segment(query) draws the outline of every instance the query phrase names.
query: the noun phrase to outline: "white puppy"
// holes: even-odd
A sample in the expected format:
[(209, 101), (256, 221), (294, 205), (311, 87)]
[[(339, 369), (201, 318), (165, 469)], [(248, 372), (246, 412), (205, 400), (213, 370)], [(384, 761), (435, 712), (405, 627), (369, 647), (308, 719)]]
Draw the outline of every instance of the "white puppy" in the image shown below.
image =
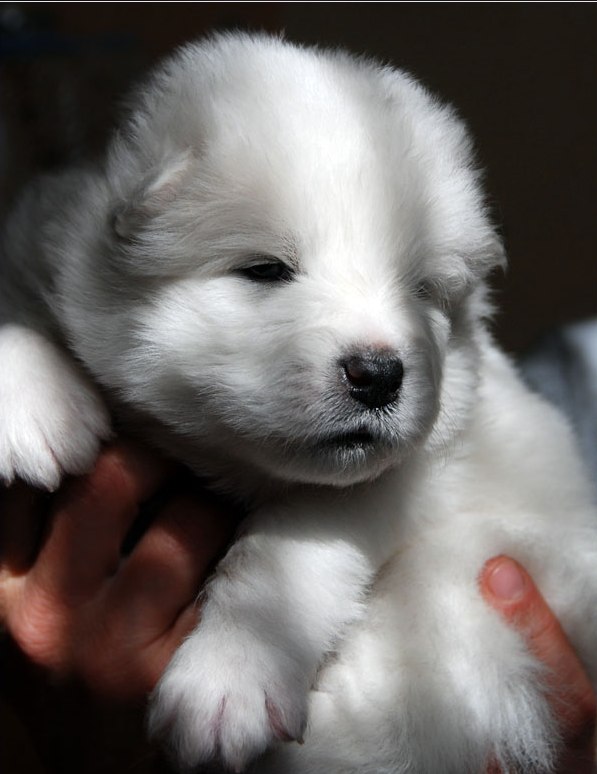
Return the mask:
[(303, 49), (274, 38), (231, 35), (183, 48), (148, 80), (101, 165), (46, 181), (28, 193), (7, 226), (2, 257), (0, 356), (0, 476), (55, 488), (64, 473), (79, 473), (91, 465), (112, 417), (248, 503), (250, 518), (203, 594), (201, 624), (180, 647), (154, 694), (150, 719), (153, 732), (167, 735), (182, 766), (218, 761), (236, 770), (285, 773), (481, 772), (492, 754), (505, 770), (547, 771), (558, 746), (541, 669), (520, 638), (481, 600), (476, 579), (486, 559), (503, 552), (520, 560), (534, 576), (593, 677), (597, 681), (597, 521), (588, 486), (567, 426), (555, 412), (525, 389), (486, 331), (485, 277), (504, 257), (484, 206), (465, 128), (455, 115), (402, 72), (341, 53)]

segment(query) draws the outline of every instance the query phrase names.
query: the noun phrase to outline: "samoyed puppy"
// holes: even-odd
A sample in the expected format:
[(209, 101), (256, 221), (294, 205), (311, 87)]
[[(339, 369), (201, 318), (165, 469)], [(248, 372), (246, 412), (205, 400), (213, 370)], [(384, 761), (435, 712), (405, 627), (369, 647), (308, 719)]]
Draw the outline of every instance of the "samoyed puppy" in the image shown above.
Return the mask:
[(200, 625), (181, 645), (151, 698), (150, 728), (165, 737), (183, 769), (205, 763), (241, 771), (312, 774), (482, 772), (491, 756), (507, 771), (548, 771), (558, 749), (556, 724), (548, 705), (546, 675), (521, 638), (481, 599), (476, 578), (488, 558), (504, 552), (524, 564), (536, 580), (597, 683), (597, 519), (590, 489), (566, 424), (551, 408), (527, 390), (487, 332), (487, 274), (505, 261), (502, 245), (487, 215), (466, 129), (456, 115), (403, 72), (343, 53), (302, 48), (272, 37), (223, 35), (183, 48), (148, 78), (101, 164), (43, 181), (25, 195), (6, 227), (2, 250), (0, 361), (0, 476), (54, 489), (64, 475), (87, 471), (112, 425), (139, 435), (245, 502), (249, 518), (203, 593)]

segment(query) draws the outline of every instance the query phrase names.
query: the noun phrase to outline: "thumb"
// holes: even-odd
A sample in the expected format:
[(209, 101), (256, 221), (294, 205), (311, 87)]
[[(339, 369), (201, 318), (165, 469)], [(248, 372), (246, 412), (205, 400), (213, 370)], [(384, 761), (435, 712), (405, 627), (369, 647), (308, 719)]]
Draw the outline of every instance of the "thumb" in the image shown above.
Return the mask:
[[(559, 721), (566, 747), (575, 757), (575, 767), (566, 770), (576, 772), (591, 771), (594, 752), (594, 736), (596, 713), (596, 699), (590, 680), (557, 619), (545, 601), (529, 575), (518, 563), (508, 557), (498, 556), (488, 561), (482, 570), (479, 581), (480, 588), (485, 600), (505, 618), (524, 638), (529, 648), (548, 669), (548, 685), (550, 689), (550, 703)], [(587, 761), (588, 768), (582, 768), (582, 761)]]

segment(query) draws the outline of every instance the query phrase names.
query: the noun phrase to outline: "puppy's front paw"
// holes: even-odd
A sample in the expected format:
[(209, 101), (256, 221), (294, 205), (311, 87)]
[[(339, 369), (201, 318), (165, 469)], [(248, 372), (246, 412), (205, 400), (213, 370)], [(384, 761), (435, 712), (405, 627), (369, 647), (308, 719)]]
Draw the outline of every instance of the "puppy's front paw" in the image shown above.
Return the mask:
[(150, 712), (150, 731), (155, 735), (166, 738), (172, 752), (180, 764), (189, 768), (216, 760), (237, 773), (242, 771), (249, 762), (263, 752), (276, 739), (283, 741), (302, 741), (306, 722), (308, 682), (307, 675), (291, 657), (246, 631), (231, 627), (222, 627), (219, 631), (200, 628), (181, 646), (155, 691)]
[(36, 486), (50, 490), (57, 488), (64, 474), (79, 474), (88, 471), (98, 454), (100, 442), (110, 436), (110, 423), (108, 413), (94, 386), (83, 374), (69, 356), (37, 332), (17, 325), (8, 325), (0, 329), (0, 361), (2, 368), (0, 379), (0, 480), (9, 483), (17, 476)]

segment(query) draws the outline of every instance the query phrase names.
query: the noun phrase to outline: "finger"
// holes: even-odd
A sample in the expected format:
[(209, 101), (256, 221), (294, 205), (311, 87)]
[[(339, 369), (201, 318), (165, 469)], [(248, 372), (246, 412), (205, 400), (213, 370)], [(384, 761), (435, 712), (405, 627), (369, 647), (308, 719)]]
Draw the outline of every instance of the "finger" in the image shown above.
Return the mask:
[(181, 612), (171, 628), (155, 641), (147, 651), (146, 669), (144, 674), (145, 684), (145, 689), (147, 693), (154, 689), (176, 651), (184, 639), (198, 624), (200, 617), (200, 605), (194, 601)]
[(0, 570), (4, 577), (23, 575), (30, 567), (38, 549), (41, 535), (45, 521), (43, 517), (49, 497), (37, 491), (20, 480), (0, 494)]
[(112, 580), (94, 614), (95, 627), (87, 627), (84, 640), (77, 649), (78, 671), (95, 690), (117, 698), (127, 699), (143, 696), (153, 689), (182, 639), (195, 626), (198, 616), (197, 595), (203, 581), (231, 537), (236, 519), (230, 512), (191, 494), (177, 495), (164, 508)]
[(559, 720), (569, 747), (585, 748), (590, 756), (595, 725), (596, 709), (595, 696), (589, 679), (578, 657), (572, 648), (559, 622), (524, 569), (510, 558), (501, 556), (490, 560), (485, 566), (480, 579), (480, 586), (485, 599), (522, 633), (530, 649), (549, 669), (548, 678), (552, 691), (550, 700)]
[(170, 471), (169, 465), (158, 458), (136, 447), (121, 443), (104, 449), (91, 473), (67, 483), (57, 499), (48, 535), (28, 582), (29, 587), (43, 589), (45, 596), (67, 606), (76, 605), (92, 596), (101, 584), (114, 573), (120, 560), (120, 551), (123, 539), (137, 514), (140, 503), (149, 498), (165, 481)]
[(233, 535), (236, 516), (212, 501), (199, 500), (195, 494), (187, 493), (175, 497), (166, 505), (113, 579), (106, 602), (112, 624), (119, 629), (121, 637), (144, 644), (149, 643), (172, 628), (183, 610), (196, 598), (202, 584)]
[(111, 639), (111, 647), (106, 640), (102, 648), (93, 652), (86, 652), (79, 647), (73, 657), (74, 666), (73, 670), (94, 693), (111, 701), (137, 702), (144, 701), (157, 684), (172, 657), (184, 638), (196, 625), (199, 617), (197, 604), (191, 603), (179, 616), (170, 630), (150, 643), (144, 643), (141, 647), (135, 643), (122, 643)]

